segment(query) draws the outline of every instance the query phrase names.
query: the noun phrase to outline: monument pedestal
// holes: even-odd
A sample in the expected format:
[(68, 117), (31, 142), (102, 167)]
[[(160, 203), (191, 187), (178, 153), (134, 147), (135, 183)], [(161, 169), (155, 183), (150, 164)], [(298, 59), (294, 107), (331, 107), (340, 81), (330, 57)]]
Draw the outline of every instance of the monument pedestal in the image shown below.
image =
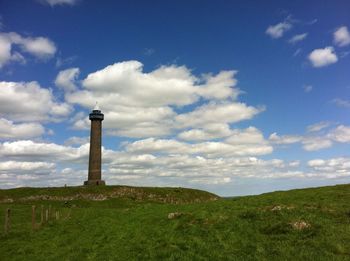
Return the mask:
[(97, 185), (101, 185), (101, 186), (105, 185), (105, 181), (103, 180), (88, 180), (84, 182), (84, 185), (92, 185), (96, 186)]

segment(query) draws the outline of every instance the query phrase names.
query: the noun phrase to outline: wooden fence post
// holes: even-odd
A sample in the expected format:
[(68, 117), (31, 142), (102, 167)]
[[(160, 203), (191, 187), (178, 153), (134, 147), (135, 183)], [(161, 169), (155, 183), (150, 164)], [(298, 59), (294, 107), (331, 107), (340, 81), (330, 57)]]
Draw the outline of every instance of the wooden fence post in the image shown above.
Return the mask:
[(52, 215), (51, 205), (49, 205), (48, 213), (49, 219), (53, 216)]
[(4, 232), (6, 236), (9, 232), (11, 224), (10, 219), (11, 210), (8, 207), (5, 212), (5, 219)]
[(32, 207), (32, 231), (36, 230), (35, 229), (36, 223), (36, 207), (34, 204)]
[(47, 208), (45, 212), (46, 216), (45, 214), (46, 218), (45, 216), (45, 222), (47, 223), (49, 219), (49, 211)]
[(71, 210), (70, 208), (67, 214), (66, 219), (70, 219), (71, 215)]
[(41, 218), (40, 216), (41, 220), (40, 218), (40, 224), (43, 224), (44, 222), (44, 208), (42, 204), (41, 206)]

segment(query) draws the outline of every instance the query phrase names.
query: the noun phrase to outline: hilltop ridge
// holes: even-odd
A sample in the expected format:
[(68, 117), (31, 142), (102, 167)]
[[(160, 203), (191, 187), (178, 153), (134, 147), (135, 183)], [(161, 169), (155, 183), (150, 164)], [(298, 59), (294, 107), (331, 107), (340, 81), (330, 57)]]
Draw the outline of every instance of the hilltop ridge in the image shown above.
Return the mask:
[(102, 201), (110, 199), (123, 198), (138, 201), (144, 201), (170, 203), (174, 204), (191, 203), (196, 203), (216, 200), (220, 198), (217, 195), (201, 190), (185, 188), (161, 187), (144, 187), (122, 186), (77, 186), (75, 187), (60, 187), (32, 188), (28, 187), (0, 190), (0, 203), (24, 202), (29, 201), (49, 200), (58, 201), (81, 200), (87, 200)]

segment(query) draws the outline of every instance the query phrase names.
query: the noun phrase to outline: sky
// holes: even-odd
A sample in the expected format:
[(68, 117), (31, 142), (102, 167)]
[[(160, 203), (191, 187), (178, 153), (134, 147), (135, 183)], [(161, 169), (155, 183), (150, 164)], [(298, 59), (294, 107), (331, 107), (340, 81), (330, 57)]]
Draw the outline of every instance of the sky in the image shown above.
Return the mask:
[(0, 0), (0, 188), (62, 186), (66, 184), (70, 186), (82, 185), (87, 178), (90, 125), (88, 115), (97, 102), (105, 117), (103, 124), (103, 179), (110, 185), (187, 187), (207, 190), (222, 196), (250, 195), (279, 190), (350, 183), (350, 2), (346, 0), (312, 1), (226, 1), (222, 0), (156, 1), (38, 0)]

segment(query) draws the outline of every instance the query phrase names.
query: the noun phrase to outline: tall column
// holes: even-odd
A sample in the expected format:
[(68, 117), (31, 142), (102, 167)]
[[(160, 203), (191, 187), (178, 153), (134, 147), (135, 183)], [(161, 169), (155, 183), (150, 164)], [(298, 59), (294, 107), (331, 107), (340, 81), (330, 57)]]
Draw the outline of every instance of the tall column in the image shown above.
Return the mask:
[(90, 143), (89, 164), (88, 180), (84, 182), (84, 185), (105, 185), (105, 182), (101, 178), (101, 151), (102, 129), (102, 122), (104, 118), (104, 114), (97, 108), (96, 108), (89, 114), (89, 118), (91, 121)]

